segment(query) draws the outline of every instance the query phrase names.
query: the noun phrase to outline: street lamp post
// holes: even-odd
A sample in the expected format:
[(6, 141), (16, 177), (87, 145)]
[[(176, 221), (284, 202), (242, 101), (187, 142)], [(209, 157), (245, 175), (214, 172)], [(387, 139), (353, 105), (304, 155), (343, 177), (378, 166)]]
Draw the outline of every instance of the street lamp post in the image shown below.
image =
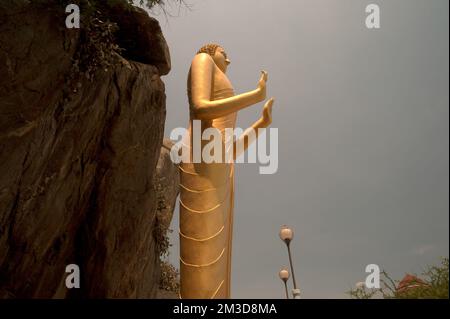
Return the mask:
[(287, 226), (283, 225), (280, 230), (280, 231), (279, 235), (282, 241), (286, 244), (288, 252), (290, 266), (292, 275), (294, 289), (293, 287), (292, 291), (294, 298), (295, 299), (300, 299), (300, 289), (297, 288), (297, 282), (296, 284), (294, 269), (292, 260), (292, 256), (290, 248), (290, 242), (292, 241), (293, 237), (293, 230)]
[(284, 268), (280, 270), (279, 275), (280, 279), (284, 282), (286, 297), (286, 299), (289, 299), (289, 297), (287, 285), (287, 281), (289, 278), (289, 271), (286, 269)]

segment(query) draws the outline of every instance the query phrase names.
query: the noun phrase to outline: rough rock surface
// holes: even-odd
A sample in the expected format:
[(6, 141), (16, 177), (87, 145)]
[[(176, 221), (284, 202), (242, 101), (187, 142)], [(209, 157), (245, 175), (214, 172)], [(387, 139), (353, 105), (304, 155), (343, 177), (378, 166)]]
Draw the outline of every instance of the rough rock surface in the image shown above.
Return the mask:
[(159, 197), (160, 207), (161, 208), (157, 210), (158, 218), (166, 229), (168, 228), (172, 219), (177, 197), (179, 193), (179, 171), (177, 166), (173, 164), (170, 158), (170, 150), (174, 144), (170, 139), (164, 138), (159, 158), (156, 169), (157, 187), (156, 186)]
[(122, 53), (125, 58), (130, 58), (135, 61), (155, 65), (159, 70), (161, 75), (165, 75), (169, 73), (171, 66), (170, 53), (166, 42), (162, 34), (158, 21), (154, 19), (148, 19), (148, 15), (143, 9), (137, 8), (130, 10), (124, 9), (123, 6), (117, 5), (108, 9), (107, 15), (114, 21), (116, 21), (120, 24), (120, 28), (117, 33), (119, 47), (120, 46), (127, 49)]
[[(133, 62), (132, 55), (106, 72), (99, 69), (94, 81), (84, 80), (67, 100), (63, 95), (65, 79), (70, 70), (79, 39), (78, 30), (64, 29), (65, 9), (48, 7), (39, 11), (23, 1), (13, 1), (21, 4), (0, 8), (0, 298), (58, 298), (77, 297), (150, 298), (156, 295), (159, 279), (159, 254), (153, 232), (157, 217), (156, 210), (157, 201), (153, 181), (162, 143), (165, 117), (165, 94), (160, 75), (167, 73), (170, 66), (168, 52), (160, 52), (157, 65), (146, 64), (150, 59)], [(140, 19), (150, 22), (140, 26), (153, 36), (145, 39), (159, 42), (145, 44), (158, 48), (167, 47), (157, 21), (147, 16)], [(81, 288), (68, 290), (65, 286), (65, 266), (74, 263), (81, 268)]]
[[(167, 229), (168, 231), (172, 219), (177, 197), (179, 193), (179, 171), (177, 166), (173, 164), (170, 158), (170, 150), (174, 143), (169, 139), (164, 138), (162, 147), (156, 170), (156, 176), (155, 186), (157, 194), (157, 221), (161, 224), (157, 227), (167, 235)], [(166, 287), (158, 287), (160, 288), (157, 292), (155, 298), (162, 299), (178, 299), (179, 297), (178, 292), (173, 291), (173, 288), (168, 291)], [(165, 247), (166, 251), (169, 247)], [(164, 276), (162, 272), (160, 276)], [(179, 282), (179, 278), (175, 281)]]

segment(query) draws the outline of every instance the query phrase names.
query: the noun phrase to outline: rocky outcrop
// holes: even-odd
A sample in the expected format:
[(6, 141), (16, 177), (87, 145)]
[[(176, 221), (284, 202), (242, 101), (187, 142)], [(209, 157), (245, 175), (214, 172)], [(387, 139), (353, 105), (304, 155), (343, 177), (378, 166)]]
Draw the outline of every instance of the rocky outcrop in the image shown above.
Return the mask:
[(157, 196), (157, 225), (155, 228), (155, 236), (159, 245), (159, 249), (162, 260), (160, 265), (161, 272), (159, 289), (155, 298), (162, 299), (179, 299), (179, 274), (175, 267), (169, 263), (167, 259), (169, 246), (168, 230), (172, 219), (177, 197), (179, 193), (179, 170), (177, 166), (173, 164), (170, 158), (170, 151), (174, 143), (168, 139), (164, 139), (159, 159), (156, 170), (155, 181), (155, 188)]
[(158, 21), (154, 19), (149, 19), (147, 13), (143, 10), (138, 9), (128, 10), (123, 6), (117, 5), (107, 9), (107, 16), (119, 23), (120, 28), (117, 32), (118, 45), (123, 48), (126, 48), (122, 55), (126, 58), (130, 58), (135, 61), (153, 65), (157, 67), (161, 75), (165, 75), (170, 71), (171, 63), (169, 50), (160, 28)]
[[(114, 64), (107, 69), (97, 69), (93, 82), (86, 78), (77, 79), (76, 86), (68, 88), (67, 79), (73, 71), (73, 59), (80, 47), (80, 30), (64, 28), (64, 8), (52, 3), (43, 7), (32, 6), (25, 1), (12, 1), (18, 5), (0, 5), (0, 80), (0, 298), (56, 298), (75, 297), (150, 298), (155, 296), (159, 280), (159, 251), (153, 230), (157, 221), (157, 199), (154, 182), (162, 142), (165, 117), (165, 90), (159, 75), (169, 72), (170, 64), (167, 47), (157, 21), (149, 17), (140, 10), (128, 11), (128, 15), (138, 14), (137, 27), (145, 29), (146, 36), (139, 41), (159, 52), (155, 59), (138, 57), (133, 60), (133, 50), (128, 51), (127, 59), (117, 55)], [(65, 285), (67, 264), (78, 264), (81, 274), (81, 288), (68, 290)], [(167, 186), (178, 182), (166, 179)], [(170, 189), (172, 196), (176, 196), (177, 189)]]
[(157, 214), (158, 218), (164, 228), (168, 229), (171, 221), (175, 206), (177, 197), (179, 193), (179, 170), (177, 166), (173, 164), (170, 158), (170, 150), (174, 144), (170, 139), (164, 138), (159, 158), (156, 169), (156, 187), (159, 198)]

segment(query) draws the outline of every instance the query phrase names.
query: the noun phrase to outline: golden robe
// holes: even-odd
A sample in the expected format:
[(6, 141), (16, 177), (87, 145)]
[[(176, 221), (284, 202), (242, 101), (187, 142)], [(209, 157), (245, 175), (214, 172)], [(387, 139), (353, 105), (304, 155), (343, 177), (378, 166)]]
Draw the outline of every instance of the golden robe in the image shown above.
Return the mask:
[[(234, 186), (234, 166), (233, 162), (213, 163), (208, 164), (203, 162), (197, 163), (180, 163), (180, 259), (180, 298), (188, 299), (193, 298), (230, 298), (231, 259), (233, 220)], [(221, 131), (223, 151), (227, 143), (224, 132), (225, 128), (235, 128), (236, 113), (210, 120), (201, 120), (201, 132), (210, 126)], [(230, 82), (222, 80), (221, 88), (214, 84), (211, 94), (212, 100), (223, 99), (234, 95), (233, 89)], [(190, 151), (192, 160), (193, 139), (192, 124), (193, 117), (191, 113), (189, 130), (183, 141), (186, 147)], [(225, 75), (216, 68), (216, 77)]]

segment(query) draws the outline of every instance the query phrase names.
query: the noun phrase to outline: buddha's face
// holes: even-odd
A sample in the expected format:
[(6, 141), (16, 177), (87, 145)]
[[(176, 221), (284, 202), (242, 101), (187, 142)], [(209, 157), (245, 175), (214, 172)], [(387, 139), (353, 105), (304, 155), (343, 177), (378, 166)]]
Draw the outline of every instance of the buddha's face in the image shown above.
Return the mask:
[(223, 48), (222, 47), (218, 47), (215, 51), (215, 53), (213, 57), (213, 59), (215, 63), (220, 70), (225, 73), (227, 69), (227, 67), (230, 63), (231, 61), (228, 59), (226, 54)]

